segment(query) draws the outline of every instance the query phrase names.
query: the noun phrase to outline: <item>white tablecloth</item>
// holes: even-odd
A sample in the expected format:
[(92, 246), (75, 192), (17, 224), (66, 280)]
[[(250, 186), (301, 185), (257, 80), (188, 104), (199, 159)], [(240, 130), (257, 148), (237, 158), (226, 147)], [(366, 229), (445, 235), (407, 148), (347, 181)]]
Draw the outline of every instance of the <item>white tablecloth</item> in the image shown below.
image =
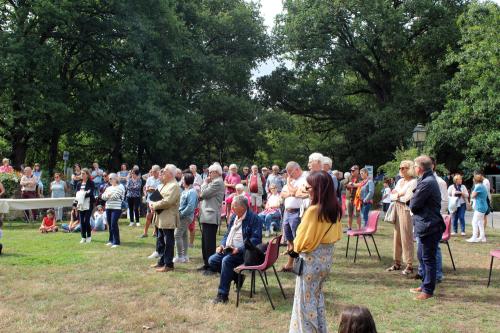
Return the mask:
[(25, 199), (0, 199), (0, 213), (7, 214), (11, 210), (19, 210), (40, 209), (44, 208), (67, 207), (71, 207), (74, 201), (75, 201), (75, 197), (66, 197), (64, 198), (47, 198)]

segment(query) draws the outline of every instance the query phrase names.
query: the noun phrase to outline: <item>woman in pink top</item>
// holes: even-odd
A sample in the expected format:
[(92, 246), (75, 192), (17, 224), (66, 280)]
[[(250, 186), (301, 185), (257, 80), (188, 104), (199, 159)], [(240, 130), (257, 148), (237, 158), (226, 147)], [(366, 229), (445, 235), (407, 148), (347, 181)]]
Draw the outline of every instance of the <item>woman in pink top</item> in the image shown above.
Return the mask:
[(0, 173), (10, 173), (14, 172), (14, 170), (12, 166), (10, 164), (10, 160), (8, 158), (4, 158), (2, 161), (2, 166), (0, 166)]
[[(251, 200), (251, 195), (244, 191), (245, 187), (241, 184), (237, 184), (235, 187), (236, 192), (230, 195), (225, 199), (226, 205), (226, 207), (231, 207), (232, 202), (234, 197), (237, 196), (245, 196), (250, 204)], [(229, 221), (231, 216), (234, 212), (232, 210), (228, 210), (228, 214), (226, 215), (227, 221)]]
[[(225, 178), (224, 182), (225, 186), (225, 194), (226, 198), (227, 198), (236, 192), (236, 185), (241, 183), (241, 178), (239, 174), (237, 173), (238, 169), (237, 165), (235, 164), (231, 164), (229, 168), (229, 173)], [(231, 205), (230, 203), (226, 205), (226, 216), (228, 216), (231, 211)]]

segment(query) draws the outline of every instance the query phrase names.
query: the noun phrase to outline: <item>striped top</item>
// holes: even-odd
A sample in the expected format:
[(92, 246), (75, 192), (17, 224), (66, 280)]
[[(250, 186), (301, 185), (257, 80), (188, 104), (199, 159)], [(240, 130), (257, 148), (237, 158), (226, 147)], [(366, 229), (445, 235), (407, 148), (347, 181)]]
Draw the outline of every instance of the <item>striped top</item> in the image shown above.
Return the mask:
[(102, 195), (102, 199), (106, 201), (106, 209), (120, 209), (121, 211), (122, 205), (122, 201), (124, 200), (125, 196), (125, 190), (123, 186), (124, 185), (118, 184), (120, 185), (111, 186), (107, 187), (103, 194)]

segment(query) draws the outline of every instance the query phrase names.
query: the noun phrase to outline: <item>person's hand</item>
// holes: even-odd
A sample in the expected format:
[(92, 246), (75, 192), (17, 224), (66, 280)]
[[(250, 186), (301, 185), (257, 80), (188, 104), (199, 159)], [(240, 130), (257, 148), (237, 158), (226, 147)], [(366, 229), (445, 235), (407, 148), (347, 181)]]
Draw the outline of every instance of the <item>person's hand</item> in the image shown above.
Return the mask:
[(223, 253), (224, 249), (222, 245), (218, 246), (216, 249), (216, 253), (221, 254)]
[(150, 210), (153, 211), (154, 211), (153, 204), (154, 203), (150, 203), (149, 206)]
[(233, 256), (239, 253), (239, 249), (237, 248), (233, 248), (232, 254)]

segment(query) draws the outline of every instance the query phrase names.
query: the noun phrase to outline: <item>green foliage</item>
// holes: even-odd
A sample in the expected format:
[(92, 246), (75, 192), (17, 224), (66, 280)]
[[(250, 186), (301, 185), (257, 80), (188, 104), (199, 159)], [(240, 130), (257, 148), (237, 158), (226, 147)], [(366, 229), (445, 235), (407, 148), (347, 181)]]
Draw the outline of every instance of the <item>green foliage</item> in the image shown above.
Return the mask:
[(465, 159), (461, 166), (468, 171), (483, 167), (487, 164), (500, 160), (500, 94), (500, 80), (499, 42), (500, 38), (500, 7), (492, 2), (473, 2), (458, 21), (462, 36), (460, 40), (460, 49), (448, 55), (447, 60), (449, 64), (458, 65), (459, 70), (452, 79), (443, 86), (443, 90), (449, 92), (447, 104), (443, 112), (435, 113), (430, 129), (429, 145), (440, 154), (445, 155), (455, 151), (462, 155)]
[(497, 212), (500, 211), (500, 194), (492, 194), (492, 195), (491, 203), (493, 210)]
[(445, 93), (438, 88), (451, 77), (454, 69), (443, 62), (448, 49), (456, 49), (459, 36), (456, 20), (464, 8), (463, 1), (388, 1), (374, 1), (288, 0), (284, 2), (285, 12), (281, 16), (275, 29), (275, 42), (280, 54), (294, 64), (292, 69), (279, 68), (270, 75), (260, 80), (263, 102), (272, 107), (281, 109), (289, 113), (308, 117), (317, 120), (336, 137), (334, 146), (330, 148), (342, 162), (379, 165), (388, 160), (396, 147), (407, 142), (415, 125), (419, 122), (427, 123), (431, 113), (442, 108), (445, 102)]
[(5, 189), (5, 193), (3, 197), (6, 198), (12, 198), (20, 188), (19, 182), (20, 180), (20, 175), (16, 173), (0, 173), (0, 183), (2, 183)]
[[(418, 148), (410, 148), (398, 147), (393, 155), (393, 159), (380, 166), (378, 169), (379, 172), (384, 172), (387, 177), (394, 177), (399, 174), (399, 169), (400, 163), (404, 160), (408, 160), (412, 161), (419, 155)], [(438, 163), (436, 167), (436, 172), (440, 175), (444, 175), (450, 173), (447, 169), (444, 164)], [(424, 151), (423, 153), (429, 153)]]

